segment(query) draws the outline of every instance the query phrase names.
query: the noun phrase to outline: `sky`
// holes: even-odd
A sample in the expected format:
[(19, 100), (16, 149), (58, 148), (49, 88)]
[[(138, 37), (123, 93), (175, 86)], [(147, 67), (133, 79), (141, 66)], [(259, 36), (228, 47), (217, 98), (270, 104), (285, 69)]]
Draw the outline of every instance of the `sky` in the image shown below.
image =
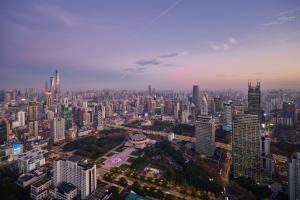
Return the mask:
[(61, 89), (66, 90), (99, 89), (147, 89), (148, 83), (157, 89), (170, 89), (174, 90), (191, 89), (193, 84), (198, 84), (201, 89), (246, 89), (248, 81), (261, 81), (262, 89), (279, 88), (300, 89), (300, 0), (253, 0), (249, 1), (231, 0), (226, 1), (208, 0), (94, 0), (87, 1), (77, 0), (26, 1), (20, 0), (2, 0), (0, 4), (0, 89), (21, 89), (27, 87), (42, 89), (49, 77), (54, 75), (55, 68), (59, 70), (61, 79)]

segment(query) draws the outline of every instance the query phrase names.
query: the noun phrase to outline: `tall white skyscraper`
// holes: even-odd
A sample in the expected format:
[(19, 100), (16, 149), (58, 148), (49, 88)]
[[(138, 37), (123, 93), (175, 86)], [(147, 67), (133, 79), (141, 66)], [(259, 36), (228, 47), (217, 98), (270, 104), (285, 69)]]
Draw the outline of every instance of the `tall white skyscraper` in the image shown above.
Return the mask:
[(17, 114), (18, 121), (20, 125), (21, 126), (25, 126), (25, 112), (23, 111), (19, 111)]
[(213, 156), (215, 149), (215, 130), (216, 122), (214, 117), (205, 115), (207, 116), (198, 116), (195, 122), (195, 126), (196, 146), (196, 152), (200, 154), (209, 157)]
[(53, 136), (53, 142), (56, 143), (60, 141), (65, 139), (65, 119), (60, 117), (57, 117), (53, 119), (51, 125), (51, 129)]
[(83, 162), (82, 162), (80, 157), (76, 157), (72, 156), (74, 157), (60, 158), (54, 161), (53, 167), (54, 171), (53, 176), (53, 183), (56, 188), (60, 183), (65, 182), (70, 183), (76, 186), (80, 192), (81, 194), (81, 199), (85, 199), (95, 191), (97, 187), (96, 170), (96, 165), (91, 163)]
[(296, 152), (289, 157), (288, 168), (288, 180), (289, 196), (289, 200), (299, 200), (300, 198), (300, 152)]
[(244, 114), (238, 115), (234, 117), (233, 124), (233, 141), (232, 145), (233, 163), (233, 174), (235, 179), (241, 176), (247, 177), (257, 182), (261, 182), (261, 162), (260, 151), (261, 153), (260, 146), (260, 127), (259, 120), (257, 115)]
[(206, 94), (202, 97), (202, 99), (200, 105), (200, 111), (201, 115), (208, 115), (208, 98)]

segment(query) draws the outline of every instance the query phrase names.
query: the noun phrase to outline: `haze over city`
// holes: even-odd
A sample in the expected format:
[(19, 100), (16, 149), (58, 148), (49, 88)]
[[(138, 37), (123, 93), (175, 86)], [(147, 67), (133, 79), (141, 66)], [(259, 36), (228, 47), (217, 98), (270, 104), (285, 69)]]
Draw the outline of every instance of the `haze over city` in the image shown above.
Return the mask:
[(95, 89), (144, 89), (149, 84), (161, 89), (187, 90), (194, 84), (199, 84), (202, 89), (246, 89), (246, 82), (259, 80), (263, 82), (263, 89), (278, 88), (300, 89), (300, 76), (300, 2), (296, 0), (277, 1), (191, 1), (187, 0), (143, 1), (138, 0), (128, 1), (67, 1), (55, 0), (53, 1), (1, 1), (0, 5), (0, 88), (7, 89), (31, 87), (42, 90), (44, 86), (44, 82), (56, 68), (62, 73), (62, 90)]

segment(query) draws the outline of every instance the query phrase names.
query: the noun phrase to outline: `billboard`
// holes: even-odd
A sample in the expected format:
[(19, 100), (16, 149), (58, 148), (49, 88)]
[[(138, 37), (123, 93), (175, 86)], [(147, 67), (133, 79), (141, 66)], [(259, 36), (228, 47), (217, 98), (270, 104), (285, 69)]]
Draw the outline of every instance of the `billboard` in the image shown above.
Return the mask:
[(17, 155), (21, 153), (21, 144), (14, 144), (12, 145), (13, 151), (13, 155)]

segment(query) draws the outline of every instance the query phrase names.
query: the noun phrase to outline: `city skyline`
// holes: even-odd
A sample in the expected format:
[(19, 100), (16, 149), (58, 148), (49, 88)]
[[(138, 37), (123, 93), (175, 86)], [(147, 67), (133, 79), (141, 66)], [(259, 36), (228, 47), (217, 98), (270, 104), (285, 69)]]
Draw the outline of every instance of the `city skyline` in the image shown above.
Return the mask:
[(250, 80), (254, 82), (258, 80), (264, 84), (262, 89), (281, 88), (299, 89), (300, 62), (298, 58), (300, 49), (300, 1), (262, 1), (241, 2), (235, 1), (225, 2), (169, 0), (165, 1), (144, 2), (138, 1), (124, 2), (104, 1), (87, 4), (77, 1), (72, 4), (62, 1), (51, 1), (1, 2), (0, 14), (1, 18), (0, 23), (1, 28), (0, 67), (1, 71), (0, 80), (1, 89), (8, 89), (32, 87), (43, 91), (45, 81), (57, 68), (61, 75), (62, 90), (101, 89), (109, 88), (116, 89), (145, 89), (149, 84), (158, 89), (190, 90), (191, 85), (197, 84), (202, 89), (222, 89), (229, 88), (246, 90), (246, 83)]

